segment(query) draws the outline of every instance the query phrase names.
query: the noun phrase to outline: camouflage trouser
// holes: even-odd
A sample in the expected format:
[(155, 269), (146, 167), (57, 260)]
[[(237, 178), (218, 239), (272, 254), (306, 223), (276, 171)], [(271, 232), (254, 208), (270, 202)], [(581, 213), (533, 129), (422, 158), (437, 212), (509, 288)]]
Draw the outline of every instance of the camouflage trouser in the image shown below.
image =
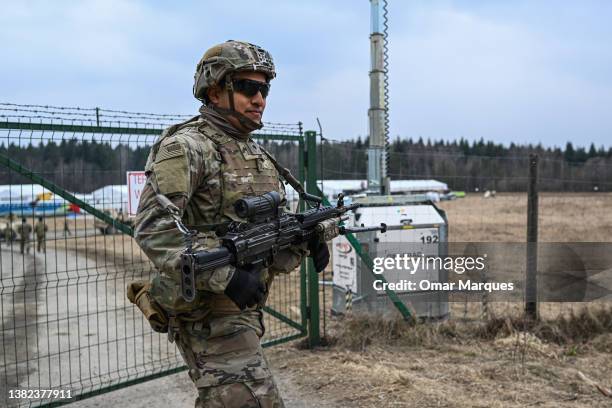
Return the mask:
[(23, 254), (26, 252), (29, 254), (30, 250), (30, 242), (29, 240), (21, 239), (20, 242), (20, 253)]
[(37, 252), (46, 252), (46, 245), (45, 238), (37, 238)]
[(257, 332), (249, 326), (228, 326), (220, 319), (205, 323), (181, 323), (180, 328), (174, 338), (184, 360), (190, 368), (189, 375), (198, 389), (198, 395), (194, 407), (257, 408), (283, 408), (284, 405), (264, 357)]
[(241, 383), (236, 383), (198, 389), (199, 395), (196, 400), (195, 405), (196, 408), (273, 408), (284, 408), (283, 402), (271, 376), (267, 379), (258, 381), (249, 381)]

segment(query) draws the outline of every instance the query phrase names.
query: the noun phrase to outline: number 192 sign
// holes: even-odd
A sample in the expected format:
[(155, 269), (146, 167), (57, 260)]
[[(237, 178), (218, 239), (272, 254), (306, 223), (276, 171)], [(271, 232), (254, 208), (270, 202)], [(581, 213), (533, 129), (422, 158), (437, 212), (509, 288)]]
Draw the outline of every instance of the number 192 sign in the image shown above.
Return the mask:
[(144, 171), (128, 171), (127, 174), (128, 198), (128, 215), (132, 216), (136, 215), (137, 209), (139, 204), (140, 196), (146, 182), (146, 176)]

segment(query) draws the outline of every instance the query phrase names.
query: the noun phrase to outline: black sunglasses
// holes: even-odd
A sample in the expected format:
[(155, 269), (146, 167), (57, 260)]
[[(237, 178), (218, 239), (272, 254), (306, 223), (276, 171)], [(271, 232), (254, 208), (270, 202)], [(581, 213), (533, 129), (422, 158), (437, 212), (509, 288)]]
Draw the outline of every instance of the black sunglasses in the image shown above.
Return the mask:
[(254, 97), (259, 91), (265, 100), (269, 92), (270, 88), (270, 84), (263, 82), (247, 79), (237, 79), (232, 81), (234, 91), (238, 92), (248, 97)]

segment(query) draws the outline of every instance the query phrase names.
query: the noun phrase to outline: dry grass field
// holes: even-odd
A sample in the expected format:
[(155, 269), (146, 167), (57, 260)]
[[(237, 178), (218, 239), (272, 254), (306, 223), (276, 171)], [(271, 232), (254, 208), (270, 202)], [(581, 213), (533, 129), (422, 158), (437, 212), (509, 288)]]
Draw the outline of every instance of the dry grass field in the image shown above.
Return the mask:
[(472, 323), (448, 322), (435, 325), (411, 327), (400, 321), (383, 321), (372, 318), (355, 318), (336, 323), (335, 344), (315, 351), (303, 350), (287, 345), (268, 350), (267, 355), (282, 376), (289, 376), (307, 400), (313, 401), (311, 406), (408, 407), (605, 407), (610, 406), (610, 400), (582, 378), (581, 374), (605, 386), (610, 386), (612, 334), (608, 333), (595, 334), (589, 341), (560, 343), (542, 340), (537, 336), (514, 327), (490, 333), (491, 337), (479, 336), (482, 330)]
[[(449, 241), (460, 242), (525, 242), (527, 231), (527, 194), (509, 193), (498, 195), (494, 198), (484, 198), (482, 194), (468, 194), (465, 198), (439, 203), (439, 207), (446, 211), (449, 219)], [(612, 202), (612, 193), (541, 193), (539, 197), (539, 241), (544, 242), (610, 242), (612, 230), (612, 213), (609, 209)]]
[[(283, 345), (267, 350), (267, 355), (282, 377), (289, 377), (311, 406), (364, 407), (607, 407), (612, 405), (612, 399), (603, 395), (596, 386), (612, 388), (612, 311), (607, 304), (559, 303), (541, 305), (540, 311), (546, 321), (537, 327), (526, 327), (521, 317), (521, 303), (490, 304), (492, 319), (487, 322), (480, 320), (483, 305), (473, 302), (451, 304), (451, 318), (447, 322), (410, 326), (398, 319), (386, 320), (370, 316), (356, 316), (350, 319), (332, 318), (328, 323), (329, 345), (315, 351), (305, 350), (293, 345)], [(487, 199), (475, 194), (462, 199), (439, 203), (448, 214), (451, 242), (524, 242), (526, 237), (526, 194), (498, 194), (496, 198)], [(546, 242), (569, 242), (576, 241), (607, 242), (612, 228), (612, 215), (608, 210), (612, 203), (612, 194), (541, 194), (539, 210), (539, 239)]]

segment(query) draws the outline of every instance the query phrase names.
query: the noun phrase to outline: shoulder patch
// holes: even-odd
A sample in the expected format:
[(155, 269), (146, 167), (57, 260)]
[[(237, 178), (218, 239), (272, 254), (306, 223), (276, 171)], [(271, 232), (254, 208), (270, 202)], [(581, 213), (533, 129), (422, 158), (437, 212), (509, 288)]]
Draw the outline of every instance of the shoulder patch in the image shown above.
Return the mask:
[(182, 156), (185, 154), (185, 150), (181, 143), (174, 142), (167, 145), (164, 145), (160, 147), (156, 156), (156, 162), (160, 162), (169, 159)]

